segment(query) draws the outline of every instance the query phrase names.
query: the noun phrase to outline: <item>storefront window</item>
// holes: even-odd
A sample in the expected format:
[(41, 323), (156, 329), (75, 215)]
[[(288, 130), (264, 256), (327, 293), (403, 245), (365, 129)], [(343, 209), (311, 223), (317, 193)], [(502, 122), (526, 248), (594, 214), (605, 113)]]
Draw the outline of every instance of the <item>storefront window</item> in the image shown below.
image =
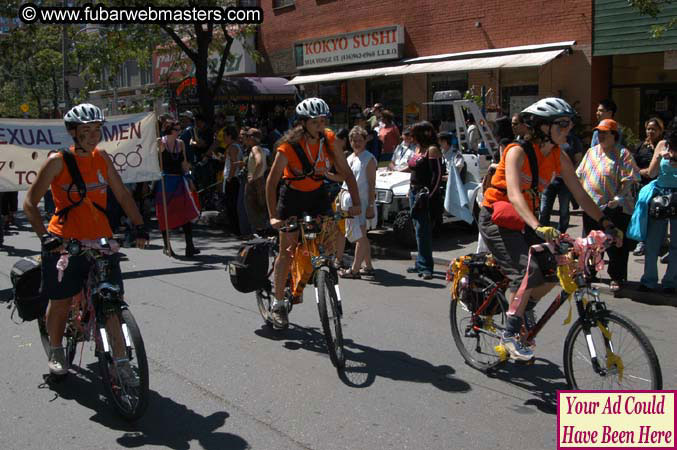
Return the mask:
[(514, 86), (501, 88), (501, 107), (503, 112), (507, 113), (511, 116), (516, 113), (520, 112), (524, 109), (538, 100), (538, 85), (528, 85), (524, 86)]
[(367, 79), (366, 94), (367, 106), (370, 107), (377, 103), (383, 104), (384, 108), (393, 112), (394, 116), (394, 120), (398, 128), (402, 129), (403, 117), (403, 90), (402, 77), (385, 77), (387, 78)]
[(339, 82), (327, 83), (323, 83), (319, 85), (319, 89), (318, 96), (324, 100), (329, 105), (331, 112), (331, 118), (330, 125), (335, 130), (348, 127), (347, 100), (347, 84), (344, 80)]
[[(433, 74), (429, 74), (427, 78), (428, 79), (427, 94), (428, 102), (432, 101), (434, 93), (440, 91), (457, 90), (463, 96), (468, 89), (468, 77), (466, 72), (457, 72), (455, 73)], [(442, 106), (428, 105), (428, 117), (431, 122), (435, 124), (438, 122), (449, 121), (453, 121), (453, 111), (451, 107), (447, 106)]]
[(640, 129), (642, 138), (645, 138), (643, 127), (644, 122), (652, 117), (660, 117), (664, 122), (666, 127), (673, 118), (677, 116), (677, 85), (672, 85), (665, 85), (658, 87), (647, 87), (642, 89), (641, 100)]

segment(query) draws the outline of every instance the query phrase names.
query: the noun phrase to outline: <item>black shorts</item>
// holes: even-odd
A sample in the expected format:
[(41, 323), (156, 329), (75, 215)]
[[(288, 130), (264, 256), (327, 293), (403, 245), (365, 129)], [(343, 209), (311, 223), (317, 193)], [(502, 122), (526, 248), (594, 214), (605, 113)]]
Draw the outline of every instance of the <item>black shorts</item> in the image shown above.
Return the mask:
[(313, 191), (301, 191), (291, 188), (286, 184), (282, 184), (279, 193), (277, 208), (277, 213), (278, 219), (285, 220), (294, 217), (300, 218), (306, 215), (314, 216), (323, 215), (331, 214), (331, 202), (327, 190), (323, 185), (319, 188)]
[[(83, 255), (73, 256), (69, 257), (68, 267), (64, 271), (62, 280), (58, 282), (58, 271), (56, 265), (60, 257), (59, 253), (49, 253), (42, 251), (42, 258), (41, 271), (42, 276), (41, 287), (41, 292), (45, 293), (50, 300), (63, 300), (68, 299), (79, 293), (85, 286), (89, 274), (90, 264), (89, 260)], [(120, 287), (122, 292), (124, 291), (121, 271), (119, 261), (120, 255), (114, 254), (105, 257), (109, 260), (109, 282)]]

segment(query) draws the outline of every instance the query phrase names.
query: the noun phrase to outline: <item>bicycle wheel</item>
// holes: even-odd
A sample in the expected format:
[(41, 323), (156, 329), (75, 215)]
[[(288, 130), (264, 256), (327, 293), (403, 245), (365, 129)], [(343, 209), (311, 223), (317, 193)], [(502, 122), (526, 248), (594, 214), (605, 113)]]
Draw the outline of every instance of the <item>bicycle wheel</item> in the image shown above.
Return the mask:
[[(46, 326), (46, 322), (44, 318), (41, 317), (37, 319), (40, 336), (42, 345), (48, 359), (50, 357), (51, 347), (47, 330)], [(66, 346), (67, 358), (70, 366), (72, 366), (74, 359), (76, 351), (77, 343), (75, 339), (67, 333), (64, 337), (66, 343), (65, 348)]]
[(272, 293), (270, 289), (261, 289), (256, 291), (256, 296), (257, 304), (260, 314), (264, 320), (265, 324), (272, 327), (273, 323), (270, 312), (272, 303), (274, 298)]
[[(318, 309), (329, 355), (333, 365), (339, 370), (343, 368), (345, 364), (345, 359), (342, 330), (340, 308), (334, 284), (329, 273), (325, 270), (318, 270), (316, 274), (316, 280)], [(329, 302), (330, 308), (326, 307)]]
[(600, 367), (600, 374), (594, 370), (583, 325), (583, 321), (580, 317), (569, 331), (564, 346), (563, 360), (565, 377), (571, 389), (620, 390), (662, 390), (662, 375), (657, 355), (650, 341), (637, 325), (627, 318), (618, 313), (607, 311), (598, 315), (597, 319), (609, 332), (606, 338), (599, 325), (590, 328), (591, 338)]
[(506, 323), (507, 302), (502, 291), (498, 290), (495, 295), (495, 303), (485, 310), (494, 314), (484, 315), (477, 315), (470, 311), (475, 307), (481, 305), (484, 299), (497, 285), (487, 277), (481, 276), (467, 289), (463, 291), (462, 296), (459, 300), (452, 300), (450, 307), (450, 323), (452, 336), (459, 351), (468, 365), (481, 371), (486, 371), (504, 361), (503, 354), (496, 351), (496, 347), (500, 344), (501, 333)]
[(113, 357), (113, 352), (111, 334), (106, 327), (110, 347), (109, 352), (104, 352), (102, 348), (97, 353), (102, 378), (108, 395), (118, 413), (125, 419), (131, 421), (136, 420), (143, 415), (148, 405), (149, 383), (148, 366), (144, 344), (137, 324), (131, 312), (123, 308), (118, 315), (122, 328), (123, 336), (126, 328), (131, 346), (127, 347), (126, 356), (133, 372), (140, 382), (138, 387), (132, 386), (124, 382), (118, 377), (116, 369), (118, 364)]

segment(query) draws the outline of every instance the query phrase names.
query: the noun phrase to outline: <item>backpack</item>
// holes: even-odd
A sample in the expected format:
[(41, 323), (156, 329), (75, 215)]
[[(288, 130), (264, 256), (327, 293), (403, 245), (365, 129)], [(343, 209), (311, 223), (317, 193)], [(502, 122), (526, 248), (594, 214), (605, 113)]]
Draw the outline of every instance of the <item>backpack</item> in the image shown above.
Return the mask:
[(243, 243), (239, 249), (236, 258), (228, 264), (227, 271), (229, 272), (231, 283), (236, 290), (243, 293), (249, 293), (269, 286), (269, 251), (271, 243), (265, 239), (255, 239)]
[[(528, 141), (523, 140), (519, 140), (515, 142), (524, 150), (529, 162), (531, 177), (531, 187), (527, 190), (532, 192), (533, 209), (536, 210), (536, 201), (539, 195), (538, 192), (539, 176), (538, 161), (532, 144)], [(483, 180), (483, 186), (488, 183), (488, 187), (491, 187), (507, 194), (507, 190), (505, 189), (494, 186), (491, 182), (491, 177), (493, 176), (493, 172), (489, 172), (485, 177), (489, 177), (489, 181)]]
[(25, 257), (17, 261), (12, 268), (10, 274), (10, 278), (13, 288), (15, 309), (19, 316), (24, 321), (32, 321), (45, 314), (49, 300), (47, 296), (41, 292), (41, 262), (35, 259)]
[[(55, 213), (59, 220), (59, 223), (62, 224), (66, 222), (70, 210), (80, 205), (85, 199), (87, 192), (87, 188), (78, 167), (74, 156), (70, 151), (62, 149), (58, 152), (62, 155), (63, 160), (72, 179), (67, 191), (67, 196), (71, 204)], [(71, 197), (71, 189), (74, 185), (77, 189), (80, 200), (74, 201)], [(106, 208), (102, 207), (96, 203), (92, 201), (92, 204), (106, 216), (110, 223), (109, 217)]]

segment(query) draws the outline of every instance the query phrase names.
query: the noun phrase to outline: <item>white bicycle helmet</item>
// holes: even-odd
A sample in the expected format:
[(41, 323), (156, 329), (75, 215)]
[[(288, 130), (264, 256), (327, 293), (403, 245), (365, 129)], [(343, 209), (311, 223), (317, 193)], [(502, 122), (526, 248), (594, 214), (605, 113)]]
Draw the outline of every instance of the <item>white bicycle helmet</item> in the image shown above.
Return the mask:
[(552, 97), (548, 97), (540, 100), (526, 108), (520, 113), (521, 116), (526, 117), (536, 117), (550, 121), (560, 117), (567, 117), (571, 118), (575, 116), (576, 112), (567, 102), (560, 98)]
[(104, 116), (102, 110), (98, 107), (92, 104), (84, 103), (75, 106), (68, 111), (64, 117), (64, 120), (66, 127), (74, 127), (80, 124), (95, 123), (101, 123), (105, 122)]
[(330, 115), (330, 111), (329, 107), (325, 101), (319, 98), (312, 97), (304, 100), (297, 105), (295, 111), (297, 116), (300, 118), (312, 119), (320, 117), (325, 117)]

